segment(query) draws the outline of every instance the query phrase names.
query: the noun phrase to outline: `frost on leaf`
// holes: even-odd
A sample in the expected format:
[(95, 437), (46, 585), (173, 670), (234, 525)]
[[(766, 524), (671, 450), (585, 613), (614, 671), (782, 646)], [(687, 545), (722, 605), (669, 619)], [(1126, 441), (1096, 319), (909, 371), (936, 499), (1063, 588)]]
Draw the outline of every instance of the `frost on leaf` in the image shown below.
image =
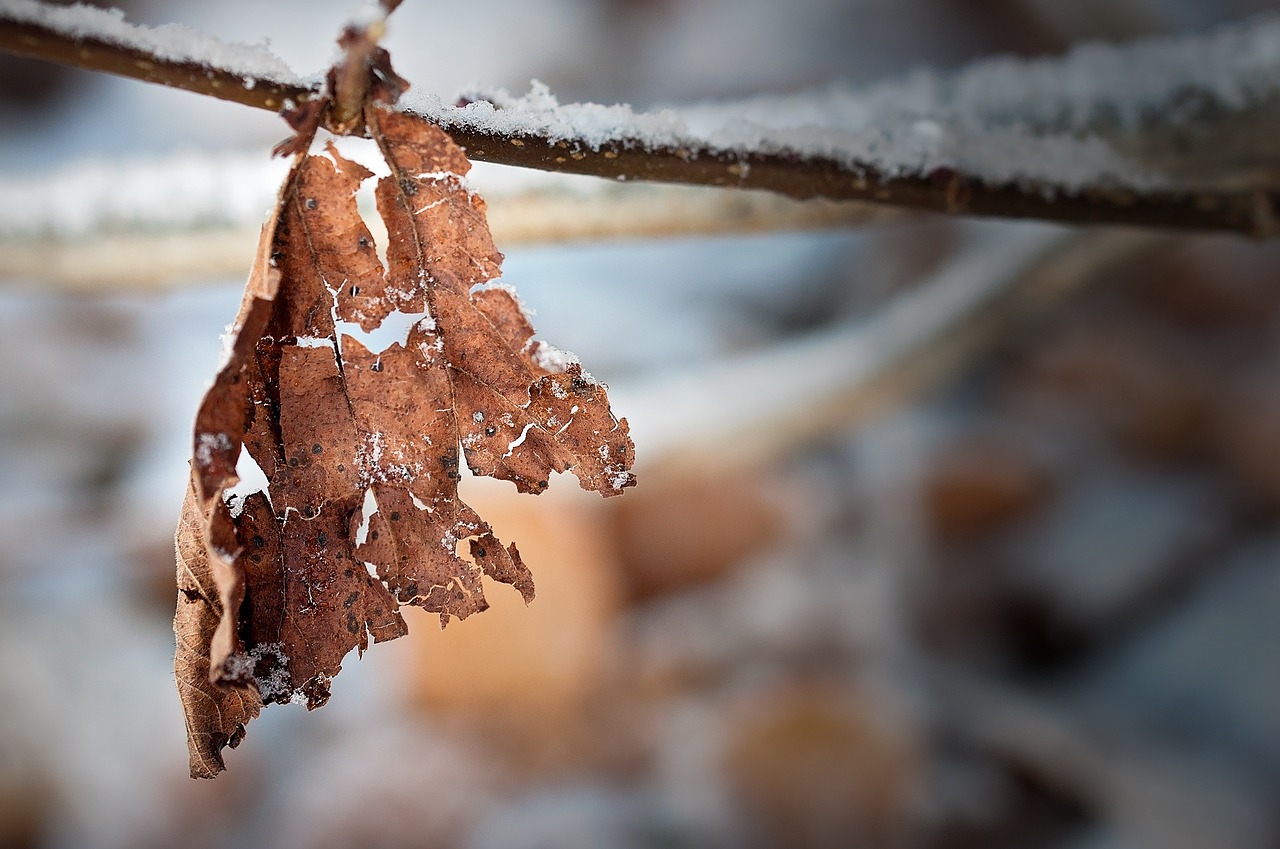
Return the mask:
[[(531, 601), (534, 582), (515, 545), (499, 542), (486, 522), (457, 496), (461, 462), (475, 473), (511, 481), (521, 492), (541, 493), (553, 472), (574, 471), (583, 487), (613, 496), (634, 483), (626, 421), (613, 418), (605, 389), (570, 359), (545, 357), (517, 300), (501, 286), (481, 286), (499, 275), (501, 259), (485, 223), (485, 204), (461, 182), (470, 164), (445, 133), (421, 120), (372, 105), (365, 117), (392, 172), (377, 183), (376, 202), (390, 234), (385, 268), (356, 207), (355, 191), (372, 173), (333, 150), (298, 157), (264, 233), (225, 361), (197, 414), (189, 490), (178, 532), (177, 680), (186, 716), (193, 777), (211, 777), (223, 768), (222, 749), (237, 745), (264, 703), (298, 701), (321, 706), (346, 654), (407, 633), (398, 606), (411, 603), (439, 615), (442, 624), (486, 609), (482, 577), (508, 583)], [(392, 312), (425, 314), (403, 341), (374, 354), (335, 322), (373, 330)], [(270, 487), (229, 504), (242, 447), (263, 470)]]

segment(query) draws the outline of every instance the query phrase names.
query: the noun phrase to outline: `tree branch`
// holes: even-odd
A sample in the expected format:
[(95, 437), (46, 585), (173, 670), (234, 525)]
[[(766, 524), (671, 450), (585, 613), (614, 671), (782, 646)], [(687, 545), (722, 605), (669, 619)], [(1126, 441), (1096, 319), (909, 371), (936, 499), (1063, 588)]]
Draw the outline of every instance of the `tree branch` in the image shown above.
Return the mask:
[[(582, 138), (561, 139), (550, 133), (494, 130), (475, 126), (463, 109), (444, 107), (427, 117), (442, 126), (476, 160), (608, 178), (762, 189), (792, 197), (859, 201), (958, 215), (1024, 218), (1070, 223), (1121, 224), (1180, 229), (1233, 231), (1264, 239), (1280, 230), (1280, 193), (1273, 180), (1206, 184), (1147, 189), (1106, 186), (1080, 188), (1043, 181), (994, 182), (940, 167), (924, 174), (888, 173), (873, 164), (810, 153), (716, 148), (711, 144), (664, 145), (624, 136), (593, 144)], [(74, 32), (0, 8), (0, 50), (162, 84), (274, 111), (318, 96), (320, 84), (246, 73), (194, 58), (161, 57), (135, 40)], [(147, 28), (133, 27), (129, 30), (145, 34)]]
[[(931, 275), (862, 320), (670, 374), (658, 374), (653, 380), (610, 390), (617, 404), (630, 411), (634, 434), (646, 448), (645, 475), (696, 479), (777, 461), (800, 446), (907, 404), (958, 371), (1020, 321), (1039, 315), (1110, 272), (1171, 246), (1175, 236), (1119, 228), (1068, 233), (1046, 228), (1006, 230), (989, 227), (975, 231), (962, 249)], [(769, 404), (758, 403), (761, 386), (770, 387)]]
[[(902, 219), (908, 215), (890, 207), (816, 200), (801, 202), (761, 192), (724, 192), (703, 186), (605, 184), (591, 194), (543, 188), (530, 191), (488, 191), (481, 183), (480, 190), (489, 201), (488, 222), (496, 242), (504, 248), (590, 240), (615, 240), (845, 228)], [(37, 284), (41, 290), (83, 293), (178, 290), (220, 278), (232, 279), (243, 274), (245, 257), (251, 254), (260, 234), (260, 221), (174, 227), (174, 222), (142, 221), (135, 226), (117, 221), (88, 230), (55, 235), (32, 231), (0, 236), (0, 288)], [(379, 217), (368, 220), (376, 244), (386, 244)]]
[(184, 90), (279, 113), (288, 104), (302, 103), (319, 94), (319, 83), (309, 86), (299, 81), (283, 81), (253, 74), (247, 74), (204, 61), (163, 58), (140, 43), (89, 33), (72, 33), (48, 23), (22, 19), (7, 8), (0, 8), (0, 50), (19, 55), (93, 71), (99, 71)]
[(861, 201), (953, 215), (1028, 219), (1075, 224), (1125, 225), (1187, 230), (1232, 231), (1263, 239), (1276, 235), (1280, 191), (1269, 189), (1134, 192), (1123, 188), (1097, 187), (1075, 192), (1060, 186), (989, 184), (951, 171), (922, 176), (888, 176), (869, 166), (852, 167), (832, 158), (783, 153), (731, 152), (693, 148), (646, 147), (624, 139), (592, 149), (585, 144), (552, 142), (534, 135), (504, 137), (452, 125), (446, 116), (434, 118), (474, 159), (553, 171), (621, 179), (761, 189), (798, 199), (819, 197), (834, 200)]

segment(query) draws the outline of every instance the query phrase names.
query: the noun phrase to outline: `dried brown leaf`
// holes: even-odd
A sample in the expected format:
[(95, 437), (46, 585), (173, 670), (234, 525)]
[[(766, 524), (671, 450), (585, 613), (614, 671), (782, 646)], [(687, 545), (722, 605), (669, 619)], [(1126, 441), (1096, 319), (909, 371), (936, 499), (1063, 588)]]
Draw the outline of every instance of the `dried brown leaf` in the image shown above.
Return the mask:
[[(634, 483), (626, 421), (613, 418), (605, 389), (565, 355), (533, 340), (533, 330), (512, 293), (491, 285), (503, 260), (487, 231), (484, 202), (461, 181), (470, 164), (449, 137), (430, 124), (374, 105), (364, 117), (392, 172), (376, 185), (377, 203), (390, 235), (385, 270), (355, 203), (356, 189), (373, 174), (329, 147), (324, 155), (300, 155), (281, 192), (275, 216), (266, 228), (227, 357), (197, 415), (191, 487), (179, 532), (178, 679), (188, 723), (193, 775), (211, 776), (222, 768), (221, 748), (237, 744), (263, 702), (304, 701), (311, 709), (323, 704), (346, 653), (407, 632), (398, 606), (411, 603), (439, 615), (442, 624), (486, 609), (482, 577), (509, 584), (531, 601), (534, 583), (514, 544), (503, 546), (487, 523), (457, 496), (461, 461), (477, 474), (509, 480), (523, 493), (546, 490), (551, 472), (574, 471), (583, 487), (613, 496)], [(371, 331), (393, 312), (422, 315), (403, 341), (374, 354), (334, 319)], [(269, 491), (230, 501), (242, 446), (267, 475)]]
[(178, 593), (174, 624), (177, 645), (175, 675), (184, 711), (189, 743), (189, 764), (192, 777), (212, 777), (225, 768), (221, 753), (226, 746), (235, 747), (243, 737), (245, 724), (258, 714), (262, 703), (257, 690), (251, 687), (219, 685), (212, 682), (210, 655), (213, 642), (223, 619), (224, 604), (210, 569), (205, 536), (209, 517), (202, 515), (194, 485), (188, 488), (176, 537), (178, 568)]

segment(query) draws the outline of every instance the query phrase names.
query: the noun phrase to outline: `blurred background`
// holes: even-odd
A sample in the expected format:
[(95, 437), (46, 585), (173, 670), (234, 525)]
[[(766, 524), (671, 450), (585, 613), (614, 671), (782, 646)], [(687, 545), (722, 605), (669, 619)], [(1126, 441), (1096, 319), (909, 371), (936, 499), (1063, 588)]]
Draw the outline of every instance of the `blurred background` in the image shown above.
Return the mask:
[[(504, 277), (533, 309), (539, 336), (579, 355), (634, 427), (640, 485), (605, 503), (562, 478), (536, 500), (489, 481), (464, 480), (464, 497), (525, 555), (539, 592), (527, 609), (509, 587), (490, 587), (491, 611), (443, 631), (409, 609), (410, 636), (348, 660), (326, 708), (270, 707), (213, 783), (188, 780), (181, 713), (172, 680), (173, 529), (185, 484), (191, 422), (251, 260), (253, 223), (266, 214), (281, 170), (265, 156), (287, 130), (275, 115), (143, 84), (0, 56), (0, 206), (41, 184), (66, 220), (42, 236), (0, 234), (0, 252), (40, 244), (49, 266), (8, 273), (0, 289), (0, 847), (854, 847), (1127, 849), (1280, 847), (1280, 247), (1237, 239), (901, 216), (861, 227), (523, 242), (508, 250)], [(486, 0), (465, 4), (407, 0), (386, 39), (398, 70), (421, 90), (442, 94), (543, 80), (561, 100), (628, 101), (638, 108), (893, 78), (919, 67), (950, 69), (984, 54), (1052, 55), (1079, 41), (1196, 31), (1276, 6), (1259, 0)], [(267, 45), (299, 74), (323, 70), (351, 3), (124, 2), (134, 22), (187, 24), (223, 39)], [(235, 236), (205, 274), (116, 255), (136, 245), (138, 224), (75, 218), (97, 179), (126, 174), (110, 191), (151, 195), (199, 245)], [(222, 162), (264, 163), (235, 220), (197, 214)], [(621, 232), (648, 188), (616, 186), (608, 212)], [(491, 165), (491, 213), (498, 220), (521, 177)], [(180, 160), (210, 186), (145, 178)], [(583, 219), (600, 213), (591, 197), (575, 201)], [(563, 192), (530, 203), (536, 218)]]

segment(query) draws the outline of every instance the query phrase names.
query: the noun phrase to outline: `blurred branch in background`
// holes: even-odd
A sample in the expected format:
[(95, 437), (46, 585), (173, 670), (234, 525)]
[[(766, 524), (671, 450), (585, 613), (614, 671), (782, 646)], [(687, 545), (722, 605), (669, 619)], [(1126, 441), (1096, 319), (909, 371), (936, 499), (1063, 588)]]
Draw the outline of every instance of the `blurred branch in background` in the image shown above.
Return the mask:
[(645, 449), (646, 471), (693, 479), (777, 462), (804, 445), (893, 409), (900, 409), (973, 362), (980, 353), (1008, 333), (1012, 325), (1053, 308), (1095, 280), (1171, 245), (1171, 236), (1130, 231), (1102, 231), (1072, 234), (1049, 228), (1030, 228), (1016, 233), (1005, 230), (972, 233), (972, 242), (937, 272), (862, 321), (844, 325), (679, 374), (658, 376), (650, 385), (617, 392), (619, 406), (630, 411)]
[[(588, 240), (685, 237), (847, 227), (901, 220), (911, 213), (871, 204), (818, 199), (799, 201), (764, 192), (727, 192), (709, 187), (561, 180), (550, 174), (536, 186), (511, 185), (509, 181), (472, 180), (489, 203), (488, 220), (498, 244), (508, 247)], [(208, 219), (179, 217), (170, 210), (126, 210), (104, 198), (129, 196), (127, 177), (102, 186), (104, 216), (67, 231), (65, 215), (59, 228), (45, 227), (34, 217), (0, 214), (0, 287), (35, 285), (79, 293), (179, 289), (213, 278), (239, 278), (258, 238), (258, 224), (222, 210), (210, 211)], [(223, 175), (243, 183), (261, 175), (262, 167), (252, 167)], [(158, 162), (153, 168), (157, 182), (182, 180)], [(33, 191), (46, 191), (52, 180), (47, 176), (29, 182)], [(379, 217), (366, 218), (376, 239), (384, 239)], [(0, 179), (0, 195), (17, 196), (19, 188)], [(86, 184), (80, 180), (81, 210), (94, 203), (84, 197)], [(265, 209), (272, 183), (259, 186)]]
[(930, 684), (942, 714), (942, 724), (967, 741), (1016, 764), (1103, 815), (1129, 845), (1173, 849), (1195, 849), (1206, 846), (1255, 846), (1259, 834), (1267, 834), (1266, 799), (1247, 772), (1235, 764), (1219, 763), (1205, 756), (1194, 757), (1172, 746), (1160, 747), (1137, 735), (1119, 735), (1048, 701), (960, 670), (941, 667), (930, 672)]
[[(1278, 156), (1269, 141), (1280, 127), (1280, 99), (1273, 46), (1280, 37), (1280, 19), (1262, 18), (1195, 37), (1149, 39), (1121, 47), (1086, 45), (1057, 60), (991, 60), (946, 77), (921, 74), (858, 92), (839, 89), (663, 113), (634, 113), (628, 108), (581, 104), (561, 105), (542, 88), (521, 99), (492, 92), (454, 104), (420, 94), (405, 106), (442, 126), (477, 160), (610, 178), (765, 189), (789, 196), (857, 200), (956, 214), (1235, 231), (1268, 238), (1276, 229)], [(0, 49), (152, 81), (275, 111), (318, 96), (319, 82), (297, 78), (264, 50), (229, 46), (185, 29), (135, 27), (108, 13), (66, 15), (36, 2), (13, 2), (0, 9)]]

